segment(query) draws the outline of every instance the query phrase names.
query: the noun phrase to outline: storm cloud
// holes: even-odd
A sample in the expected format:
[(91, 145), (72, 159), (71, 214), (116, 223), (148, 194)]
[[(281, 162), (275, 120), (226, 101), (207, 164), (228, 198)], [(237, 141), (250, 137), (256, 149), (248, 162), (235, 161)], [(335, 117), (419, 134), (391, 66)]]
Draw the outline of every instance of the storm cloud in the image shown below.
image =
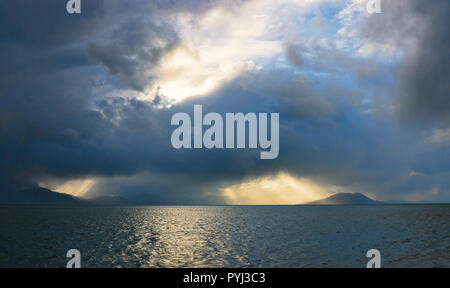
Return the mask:
[(376, 15), (372, 14), (360, 24), (362, 28), (358, 31), (358, 36), (374, 45), (390, 46), (398, 49), (400, 59), (394, 70), (396, 81), (392, 95), (399, 108), (401, 114), (411, 120), (422, 120), (431, 118), (448, 121), (450, 113), (450, 101), (448, 92), (450, 88), (450, 53), (449, 49), (450, 19), (445, 16), (450, 14), (450, 5), (445, 1), (433, 1), (433, 3), (423, 3), (423, 1), (413, 0), (411, 1), (383, 1), (383, 13)]
[[(355, 33), (339, 41), (355, 41), (362, 47), (369, 47), (383, 55), (360, 55), (331, 36), (325, 41), (319, 37), (312, 39), (283, 31), (275, 38), (272, 25), (268, 38), (272, 42), (286, 33), (279, 50), (269, 61), (254, 59), (238, 71), (205, 94), (176, 101), (159, 92), (156, 79), (175, 76), (160, 72), (176, 49), (192, 53), (193, 65), (204, 59), (192, 50), (180, 29), (180, 23), (200, 27), (203, 17), (242, 5), (219, 1), (138, 1), (126, 4), (121, 1), (84, 1), (82, 15), (67, 15), (62, 1), (47, 1), (37, 4), (26, 1), (3, 1), (0, 5), (0, 152), (0, 188), (2, 192), (41, 182), (91, 178), (97, 180), (86, 196), (111, 194), (124, 196), (138, 203), (169, 204), (225, 203), (220, 188), (283, 172), (328, 186), (368, 193), (381, 200), (404, 199), (420, 201), (450, 201), (450, 142), (443, 136), (449, 127), (449, 45), (448, 0), (429, 3), (406, 1), (383, 1), (383, 14), (366, 15), (362, 12), (353, 18)], [(193, 113), (193, 104), (202, 104), (204, 113), (253, 112), (280, 113), (280, 154), (276, 160), (265, 161), (259, 160), (259, 151), (249, 149), (193, 150), (176, 150), (170, 145), (171, 117), (176, 112)], [(180, 68), (170, 71), (182, 78), (189, 73)], [(221, 71), (225, 69), (209, 63), (205, 71)], [(179, 20), (174, 15), (190, 15), (189, 21)], [(347, 6), (343, 3), (335, 7), (336, 14)], [(206, 82), (201, 72), (193, 79)], [(214, 29), (226, 29), (219, 24)]]

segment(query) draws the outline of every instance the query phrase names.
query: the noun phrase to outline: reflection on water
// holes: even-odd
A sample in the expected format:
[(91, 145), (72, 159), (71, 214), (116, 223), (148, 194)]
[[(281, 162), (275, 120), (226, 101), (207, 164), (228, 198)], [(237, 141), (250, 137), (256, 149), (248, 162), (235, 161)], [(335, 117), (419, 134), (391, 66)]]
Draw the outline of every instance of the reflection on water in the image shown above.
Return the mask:
[(65, 267), (67, 250), (74, 248), (81, 251), (82, 267), (365, 267), (367, 250), (374, 248), (381, 250), (383, 267), (450, 267), (450, 205), (393, 205), (389, 206), (330, 206), (326, 207), (300, 206), (283, 206), (139, 207), (0, 207), (0, 266)]

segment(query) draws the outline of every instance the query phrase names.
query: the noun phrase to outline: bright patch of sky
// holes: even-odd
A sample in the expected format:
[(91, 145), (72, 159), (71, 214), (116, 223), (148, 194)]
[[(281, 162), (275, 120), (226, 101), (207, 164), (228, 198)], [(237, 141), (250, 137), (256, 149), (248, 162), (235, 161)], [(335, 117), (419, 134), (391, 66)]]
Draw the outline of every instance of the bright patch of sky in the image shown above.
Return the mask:
[[(301, 74), (318, 83), (329, 81), (362, 89), (361, 81), (355, 78), (353, 69), (360, 69), (356, 66), (365, 65), (364, 61), (375, 61), (384, 65), (390, 63), (382, 61), (383, 55), (369, 53), (367, 49), (360, 41), (353, 38), (354, 34), (345, 32), (365, 12), (354, 8), (354, 4), (346, 1), (301, 1), (289, 0), (281, 1), (253, 0), (231, 6), (219, 6), (200, 16), (183, 13), (172, 16), (176, 19), (176, 28), (182, 40), (182, 45), (163, 58), (158, 72), (158, 79), (153, 86), (158, 88), (158, 92), (172, 100), (179, 101), (194, 96), (209, 94), (226, 82), (247, 71), (266, 69), (291, 69), (293, 74)], [(292, 63), (286, 56), (286, 49), (294, 49), (304, 63)]]

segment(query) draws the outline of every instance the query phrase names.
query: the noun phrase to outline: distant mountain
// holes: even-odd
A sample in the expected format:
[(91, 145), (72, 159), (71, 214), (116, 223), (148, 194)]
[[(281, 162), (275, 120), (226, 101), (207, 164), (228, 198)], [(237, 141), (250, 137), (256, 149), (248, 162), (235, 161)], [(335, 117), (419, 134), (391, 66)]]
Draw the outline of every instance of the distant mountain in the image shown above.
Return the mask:
[(11, 204), (34, 205), (92, 205), (107, 206), (130, 205), (131, 203), (125, 198), (118, 196), (104, 196), (88, 199), (76, 197), (67, 194), (55, 192), (45, 188), (40, 187), (37, 185), (31, 185), (26, 188), (17, 190), (11, 189), (5, 189), (0, 195), (0, 204)]
[(2, 195), (2, 198), (0, 199), (0, 203), (5, 204), (55, 204), (72, 205), (76, 205), (80, 204), (78, 199), (70, 195), (61, 193), (54, 192), (48, 189), (40, 187), (38, 185), (21, 190), (17, 191), (8, 191)]
[(360, 193), (338, 193), (324, 199), (307, 203), (307, 205), (374, 205), (383, 204), (383, 202), (378, 201), (371, 199), (364, 195)]

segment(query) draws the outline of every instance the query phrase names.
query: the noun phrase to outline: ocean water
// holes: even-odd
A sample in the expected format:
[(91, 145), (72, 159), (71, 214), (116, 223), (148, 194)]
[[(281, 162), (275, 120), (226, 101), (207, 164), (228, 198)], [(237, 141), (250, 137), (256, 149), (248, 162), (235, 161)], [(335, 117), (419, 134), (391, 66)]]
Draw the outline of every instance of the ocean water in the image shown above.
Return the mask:
[(368, 250), (373, 248), (381, 250), (381, 267), (450, 267), (450, 205), (384, 205), (380, 206), (208, 206), (126, 207), (40, 207), (6, 206), (0, 207), (0, 267), (65, 267), (68, 260), (65, 255), (70, 248), (78, 249), (81, 253), (81, 267), (365, 267), (368, 260), (365, 255)]

